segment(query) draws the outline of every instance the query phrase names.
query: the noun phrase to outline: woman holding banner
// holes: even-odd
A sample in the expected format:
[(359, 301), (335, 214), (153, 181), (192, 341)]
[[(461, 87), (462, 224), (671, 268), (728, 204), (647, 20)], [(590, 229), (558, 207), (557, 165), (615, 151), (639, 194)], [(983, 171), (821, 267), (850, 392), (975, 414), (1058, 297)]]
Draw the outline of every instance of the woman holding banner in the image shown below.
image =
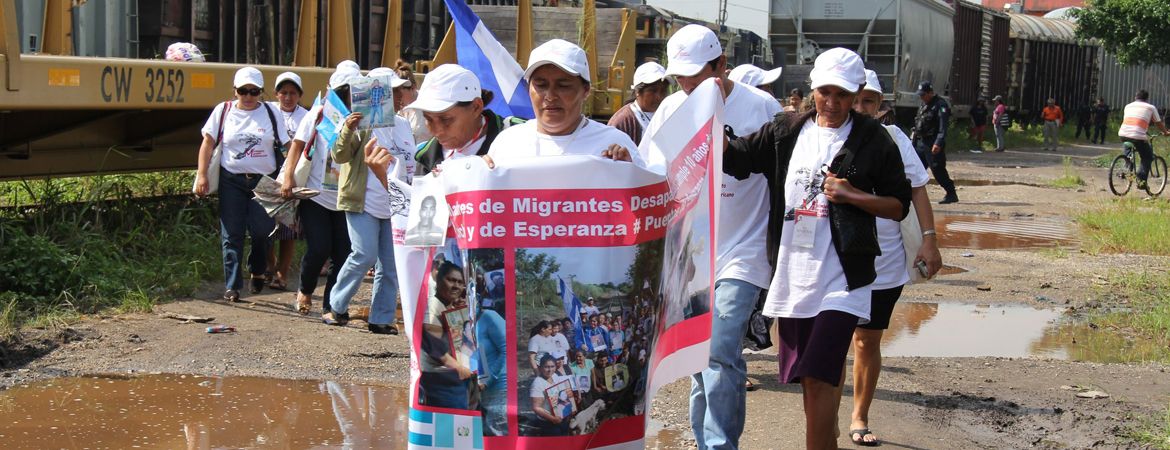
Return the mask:
[(869, 322), (872, 285), (876, 277), (875, 258), (880, 252), (876, 234), (875, 216), (899, 221), (907, 215), (911, 195), (899, 150), (878, 121), (852, 111), (853, 102), (866, 81), (862, 59), (849, 49), (834, 48), (819, 55), (810, 76), (815, 109), (806, 113), (781, 115), (753, 134), (732, 141), (724, 154), (724, 172), (741, 179), (758, 172), (767, 176), (772, 205), (768, 223), (769, 244), (777, 247), (776, 266), (763, 313), (780, 321), (779, 369), (781, 382), (802, 384), (806, 422), (806, 449), (837, 449), (835, 428), (845, 359), (856, 325)]
[(560, 39), (553, 39), (532, 50), (529, 64), (524, 74), (536, 119), (503, 131), (492, 144), (486, 157), (489, 167), (494, 167), (494, 162), (505, 159), (536, 156), (591, 155), (622, 161), (630, 161), (643, 168), (646, 164), (637, 153), (630, 150), (638, 148), (627, 135), (615, 128), (590, 120), (581, 113), (585, 101), (590, 94), (590, 70), (585, 53), (579, 46)]

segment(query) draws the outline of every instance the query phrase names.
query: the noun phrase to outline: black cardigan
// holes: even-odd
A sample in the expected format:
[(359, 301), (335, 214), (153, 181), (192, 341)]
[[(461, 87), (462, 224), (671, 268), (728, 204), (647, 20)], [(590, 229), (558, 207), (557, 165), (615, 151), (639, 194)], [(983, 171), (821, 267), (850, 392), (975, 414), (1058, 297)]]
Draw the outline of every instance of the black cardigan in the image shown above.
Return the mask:
[[(781, 113), (754, 134), (733, 140), (724, 153), (723, 172), (742, 180), (754, 173), (763, 174), (767, 179), (771, 200), (768, 228), (768, 261), (775, 267), (785, 212), (785, 182), (791, 157), (801, 128), (806, 121), (815, 119), (815, 110), (803, 114)], [(852, 129), (843, 146), (855, 152), (853, 167), (845, 177), (857, 189), (880, 196), (889, 196), (898, 199), (902, 205), (901, 219), (905, 217), (909, 209), (911, 192), (898, 147), (877, 120), (851, 111)], [(834, 246), (843, 267), (849, 290), (871, 284), (876, 278), (874, 262), (880, 252), (859, 252), (838, 248), (834, 239)], [(873, 248), (877, 248), (876, 222), (873, 215), (865, 214), (869, 219), (855, 225), (870, 231), (864, 235), (873, 239)], [(851, 205), (830, 204), (830, 214), (836, 208), (857, 208)], [(838, 167), (844, 151), (835, 157), (831, 166)], [(835, 235), (841, 231), (831, 222), (830, 231)]]

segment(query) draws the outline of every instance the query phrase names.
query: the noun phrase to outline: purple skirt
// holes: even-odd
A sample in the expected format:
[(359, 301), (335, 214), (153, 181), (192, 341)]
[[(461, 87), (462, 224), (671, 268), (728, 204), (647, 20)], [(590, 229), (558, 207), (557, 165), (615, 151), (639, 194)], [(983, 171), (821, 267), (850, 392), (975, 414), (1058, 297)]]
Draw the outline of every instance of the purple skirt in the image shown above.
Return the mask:
[(778, 318), (780, 344), (778, 356), (779, 364), (779, 382), (784, 383), (798, 383), (804, 377), (812, 377), (838, 387), (842, 381), (844, 363), (851, 343), (853, 332), (859, 321), (858, 317), (848, 313), (832, 310), (826, 310), (811, 318)]

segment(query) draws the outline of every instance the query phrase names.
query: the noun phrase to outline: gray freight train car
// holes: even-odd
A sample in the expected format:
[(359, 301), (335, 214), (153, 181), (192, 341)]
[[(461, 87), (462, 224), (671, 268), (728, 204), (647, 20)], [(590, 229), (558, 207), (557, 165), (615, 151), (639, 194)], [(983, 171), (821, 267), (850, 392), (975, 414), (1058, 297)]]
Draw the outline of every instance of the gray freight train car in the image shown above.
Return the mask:
[(776, 64), (785, 68), (781, 83), (784, 90), (796, 87), (807, 89), (807, 76), (816, 57), (822, 51), (836, 47), (844, 47), (857, 51), (864, 59), (867, 67), (877, 72), (889, 99), (899, 108), (916, 108), (921, 102), (915, 93), (917, 83), (922, 80), (932, 81), (938, 90), (950, 80), (954, 34), (952, 30), (953, 7), (941, 1), (934, 0), (772, 0), (771, 31), (773, 58)]
[(1024, 124), (1037, 123), (1047, 98), (1054, 98), (1064, 111), (1066, 118), (1070, 118), (1076, 109), (1087, 104), (1097, 91), (1099, 48), (1096, 44), (1080, 42), (1075, 35), (1076, 24), (1067, 20), (1047, 19), (1021, 14), (1011, 14), (1011, 60), (1008, 93), (1005, 98), (1016, 120)]

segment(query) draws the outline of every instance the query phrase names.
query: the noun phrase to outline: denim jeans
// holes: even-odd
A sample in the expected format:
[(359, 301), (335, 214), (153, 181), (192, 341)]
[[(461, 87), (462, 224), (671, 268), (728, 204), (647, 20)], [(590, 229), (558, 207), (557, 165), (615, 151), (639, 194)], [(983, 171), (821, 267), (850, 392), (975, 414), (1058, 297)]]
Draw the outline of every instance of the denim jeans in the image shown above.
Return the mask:
[(1005, 136), (1006, 128), (996, 125), (994, 129), (996, 140), (996, 150), (1006, 150), (1006, 141)]
[(1122, 138), (1122, 142), (1127, 142), (1133, 144), (1139, 157), (1139, 163), (1137, 169), (1137, 175), (1139, 180), (1146, 181), (1151, 170), (1151, 167), (1154, 156), (1152, 146), (1148, 140), (1141, 140), (1129, 138)]
[(378, 219), (366, 213), (345, 212), (351, 246), (351, 251), (339, 273), (330, 302), (332, 311), (346, 314), (350, 302), (360, 286), (367, 271), (376, 265), (370, 313), (368, 323), (379, 325), (389, 325), (394, 323), (398, 290), (394, 257), (391, 219)]
[(246, 234), (251, 236), (251, 250), (248, 260), (248, 272), (255, 276), (264, 275), (267, 269), (267, 255), (270, 244), (269, 235), (275, 228), (275, 222), (255, 200), (253, 190), (259, 181), (261, 175), (251, 175), (235, 174), (221, 168), (218, 192), (222, 250), (225, 281), (225, 290), (241, 290), (244, 284), (241, 269), (241, 262)]
[(746, 333), (749, 319), (758, 299), (761, 289), (747, 282), (734, 279), (722, 279), (717, 281), (715, 288), (715, 301), (712, 323), (709, 363), (707, 368), (692, 376), (692, 385), (690, 397), (690, 418), (693, 432), (699, 449), (736, 449), (744, 427), (746, 402), (746, 363), (742, 356), (742, 342)]
[(351, 250), (351, 246), (345, 212), (330, 210), (311, 200), (304, 200), (299, 203), (298, 211), (300, 222), (306, 241), (306, 251), (301, 262), (300, 293), (311, 296), (317, 285), (320, 272), (326, 260), (333, 260), (325, 285), (322, 306), (324, 313), (331, 310), (330, 300), (332, 290), (336, 283), (339, 273)]
[(505, 384), (502, 382), (497, 386), (482, 391), (480, 403), (480, 407), (483, 413), (483, 428), (485, 436), (504, 436), (508, 435), (507, 408), (507, 389)]

